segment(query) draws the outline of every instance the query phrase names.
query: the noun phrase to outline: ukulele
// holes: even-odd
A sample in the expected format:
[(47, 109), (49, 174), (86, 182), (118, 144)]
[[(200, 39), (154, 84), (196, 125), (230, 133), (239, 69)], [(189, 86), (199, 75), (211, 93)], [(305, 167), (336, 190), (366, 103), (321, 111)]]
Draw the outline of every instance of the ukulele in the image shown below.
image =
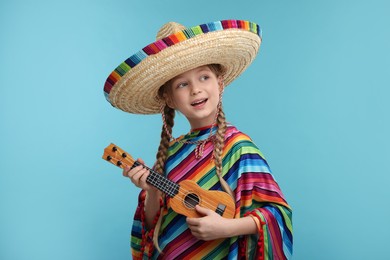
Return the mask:
[[(147, 183), (153, 186), (169, 196), (171, 207), (176, 213), (184, 215), (188, 217), (202, 217), (195, 209), (196, 205), (213, 210), (224, 218), (234, 218), (235, 212), (235, 203), (231, 196), (227, 193), (222, 191), (206, 190), (202, 188), (195, 182), (191, 180), (185, 180), (178, 183), (172, 181), (160, 174), (144, 165), (142, 166), (150, 171), (150, 173), (146, 180)], [(104, 149), (103, 159), (123, 169), (127, 166), (132, 168), (142, 164), (134, 160), (130, 155), (114, 144), (111, 144)]]

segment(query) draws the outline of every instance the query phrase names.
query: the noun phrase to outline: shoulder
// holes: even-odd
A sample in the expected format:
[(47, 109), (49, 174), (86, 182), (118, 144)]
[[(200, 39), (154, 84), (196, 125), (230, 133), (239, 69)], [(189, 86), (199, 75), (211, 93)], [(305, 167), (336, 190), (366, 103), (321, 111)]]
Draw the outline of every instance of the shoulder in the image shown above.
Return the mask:
[(252, 140), (249, 135), (248, 135), (240, 130), (235, 126), (228, 123), (225, 135), (226, 138), (238, 138), (244, 141), (248, 141), (252, 142)]
[(261, 159), (265, 159), (263, 154), (261, 152), (258, 147), (248, 135), (239, 130), (234, 126), (229, 124), (226, 131), (225, 138), (225, 149), (231, 153), (246, 154), (255, 154), (260, 155)]

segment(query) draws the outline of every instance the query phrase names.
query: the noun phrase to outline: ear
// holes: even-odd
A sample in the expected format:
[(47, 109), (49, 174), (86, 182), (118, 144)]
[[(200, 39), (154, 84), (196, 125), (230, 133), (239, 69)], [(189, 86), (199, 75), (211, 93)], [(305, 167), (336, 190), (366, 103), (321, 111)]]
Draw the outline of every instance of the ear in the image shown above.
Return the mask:
[(173, 109), (175, 109), (174, 103), (171, 97), (166, 93), (164, 93), (163, 96), (164, 99), (166, 104), (167, 104), (167, 106)]

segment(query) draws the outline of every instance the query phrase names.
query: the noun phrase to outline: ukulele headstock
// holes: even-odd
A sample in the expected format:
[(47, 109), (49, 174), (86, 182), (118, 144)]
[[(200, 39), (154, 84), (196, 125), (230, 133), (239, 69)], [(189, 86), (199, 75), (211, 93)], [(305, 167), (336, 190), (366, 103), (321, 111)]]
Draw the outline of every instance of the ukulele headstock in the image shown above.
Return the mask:
[(130, 154), (127, 153), (115, 144), (112, 143), (104, 149), (104, 152), (102, 158), (107, 161), (123, 169), (128, 166), (130, 167), (133, 166), (133, 165), (135, 161)]

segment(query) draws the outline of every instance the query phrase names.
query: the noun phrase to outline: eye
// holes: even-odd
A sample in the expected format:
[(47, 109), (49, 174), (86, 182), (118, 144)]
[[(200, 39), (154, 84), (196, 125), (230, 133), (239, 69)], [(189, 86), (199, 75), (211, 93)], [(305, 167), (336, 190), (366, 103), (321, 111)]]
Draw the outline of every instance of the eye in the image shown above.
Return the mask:
[(189, 84), (186, 82), (180, 82), (182, 83), (178, 83), (176, 86), (176, 88), (182, 88), (187, 86)]
[(202, 75), (200, 78), (201, 81), (205, 81), (211, 77), (207, 75)]

